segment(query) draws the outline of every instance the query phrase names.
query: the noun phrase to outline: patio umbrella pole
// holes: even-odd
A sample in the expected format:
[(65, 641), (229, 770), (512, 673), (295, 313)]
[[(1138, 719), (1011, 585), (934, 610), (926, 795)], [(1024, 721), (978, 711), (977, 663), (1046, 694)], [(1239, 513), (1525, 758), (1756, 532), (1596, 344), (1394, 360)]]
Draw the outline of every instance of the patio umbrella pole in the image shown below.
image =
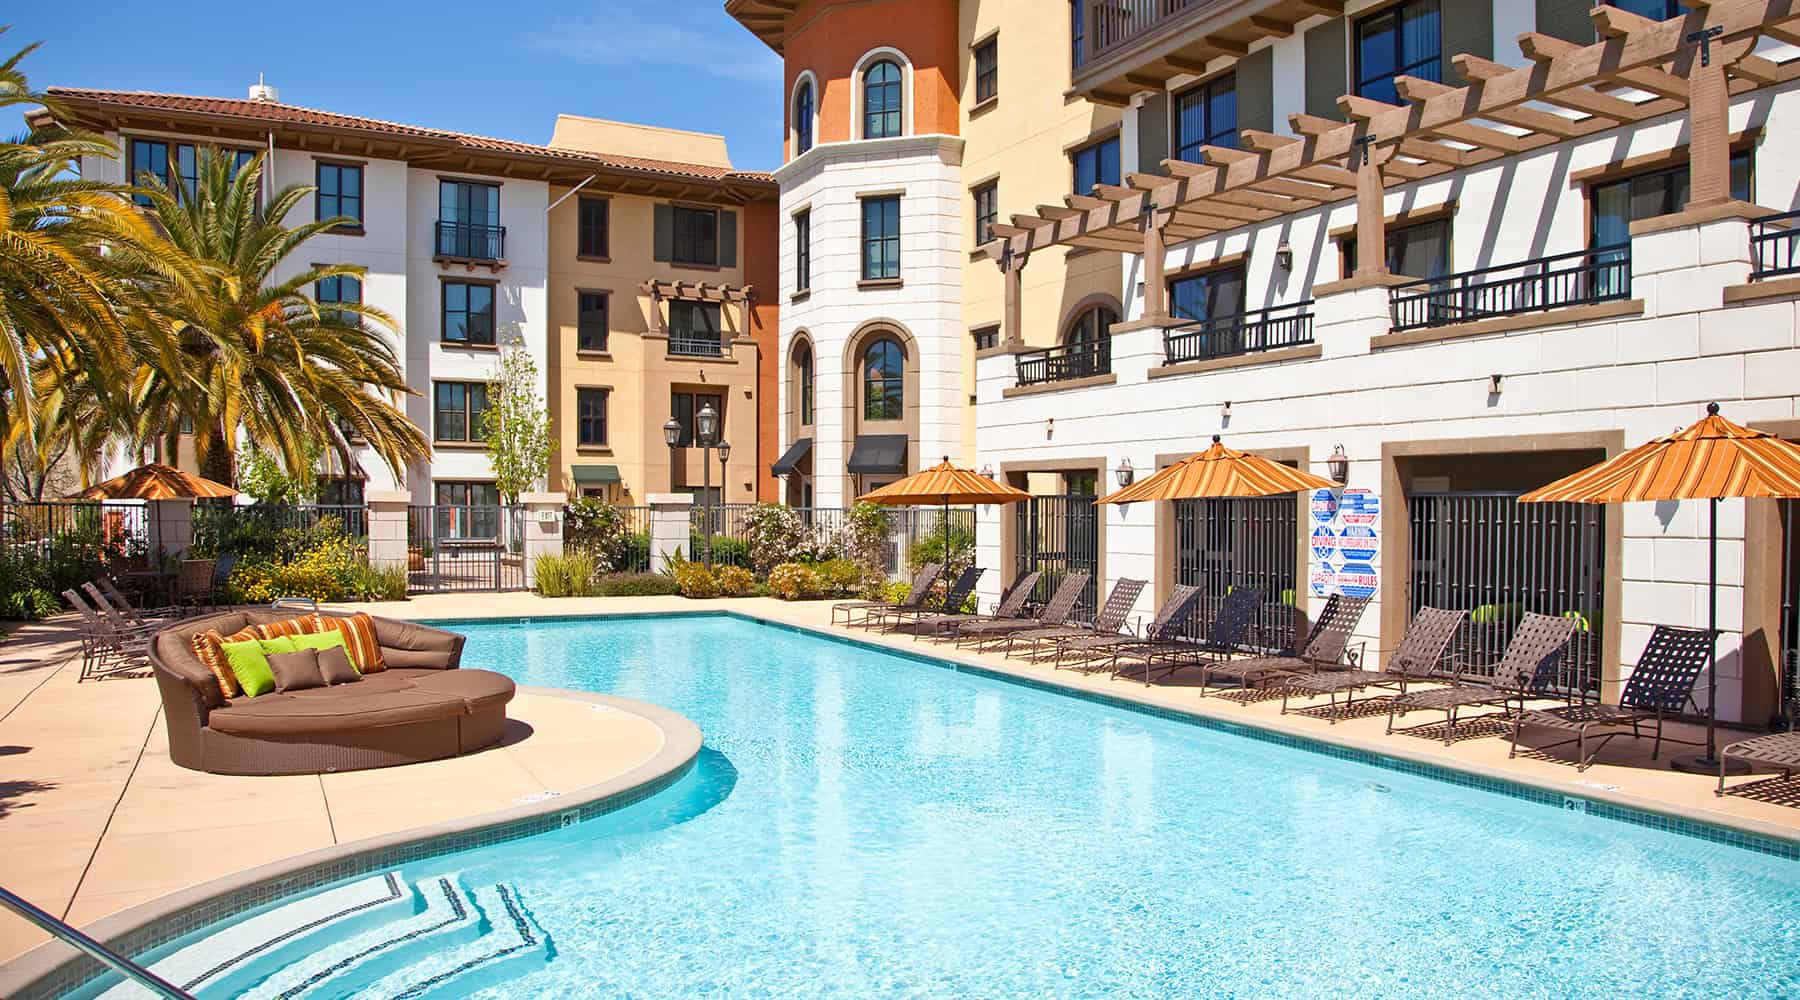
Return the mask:
[[(1670, 765), (1677, 770), (1698, 773), (1716, 773), (1721, 766), (1716, 754), (1717, 634), (1717, 498), (1709, 498), (1709, 557), (1708, 624), (1714, 635), (1708, 657), (1708, 691), (1706, 752), (1702, 755), (1691, 754), (1675, 757)], [(1747, 773), (1748, 766), (1734, 765), (1726, 773)]]

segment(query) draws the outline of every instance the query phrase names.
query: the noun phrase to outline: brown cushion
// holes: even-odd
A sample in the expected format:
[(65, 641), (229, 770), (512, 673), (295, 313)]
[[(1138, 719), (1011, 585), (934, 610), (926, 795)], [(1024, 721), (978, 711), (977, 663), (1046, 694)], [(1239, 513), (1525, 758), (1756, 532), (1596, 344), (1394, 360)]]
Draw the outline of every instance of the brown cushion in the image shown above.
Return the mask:
[(456, 718), (468, 713), (461, 698), (415, 690), (365, 691), (362, 684), (333, 686), (294, 692), (273, 694), (238, 702), (209, 713), (207, 726), (220, 732), (242, 735), (329, 733)]
[(475, 669), (460, 669), (451, 671), (438, 671), (412, 678), (412, 682), (418, 690), (457, 696), (464, 699), (470, 711), (474, 712), (507, 704), (513, 697), (516, 690), (514, 682), (506, 676), (490, 671)]
[(325, 686), (327, 682), (321, 670), (317, 650), (304, 649), (293, 652), (269, 654), (267, 658), (275, 680), (277, 693)]
[(329, 629), (335, 629), (342, 633), (352, 661), (360, 672), (366, 675), (379, 672), (386, 668), (381, 647), (377, 641), (372, 618), (367, 613), (357, 612), (347, 616), (327, 616), (316, 614), (312, 616), (317, 632), (323, 632)]
[(315, 651), (317, 666), (325, 683), (331, 685), (360, 682), (362, 678), (351, 663), (345, 649), (334, 646), (323, 650)]

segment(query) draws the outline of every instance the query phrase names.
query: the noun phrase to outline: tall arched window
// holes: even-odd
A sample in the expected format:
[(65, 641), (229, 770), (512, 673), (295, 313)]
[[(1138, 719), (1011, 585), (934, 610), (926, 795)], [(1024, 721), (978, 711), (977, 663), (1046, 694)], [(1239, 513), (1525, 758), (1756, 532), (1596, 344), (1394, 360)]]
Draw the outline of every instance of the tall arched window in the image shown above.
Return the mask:
[(894, 61), (883, 59), (870, 66), (864, 73), (864, 139), (901, 136), (902, 80), (901, 69)]
[(814, 423), (814, 366), (813, 353), (809, 345), (802, 344), (796, 352), (796, 373), (799, 414), (799, 424), (810, 425)]
[(904, 356), (900, 345), (891, 338), (883, 337), (870, 344), (863, 353), (863, 374), (864, 417), (867, 421), (904, 419)]
[(1054, 376), (1061, 378), (1077, 378), (1110, 373), (1110, 327), (1119, 320), (1117, 312), (1109, 306), (1097, 305), (1085, 309), (1078, 313), (1066, 332), (1065, 343), (1071, 348), (1060, 359), (1053, 359)]
[(1097, 305), (1086, 309), (1079, 313), (1071, 323), (1065, 337), (1065, 342), (1071, 345), (1097, 343), (1102, 340), (1110, 338), (1110, 327), (1118, 321), (1118, 315), (1112, 308), (1102, 305)]
[(812, 83), (808, 80), (801, 83), (796, 94), (793, 110), (796, 136), (796, 146), (795, 155), (805, 154), (813, 146), (813, 121), (814, 101)]

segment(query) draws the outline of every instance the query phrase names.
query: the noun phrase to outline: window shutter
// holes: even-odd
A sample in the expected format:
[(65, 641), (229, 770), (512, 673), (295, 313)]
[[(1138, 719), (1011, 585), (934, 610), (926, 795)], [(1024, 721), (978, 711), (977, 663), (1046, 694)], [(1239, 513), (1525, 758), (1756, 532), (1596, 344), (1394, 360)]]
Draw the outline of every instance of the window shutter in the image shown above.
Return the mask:
[(1272, 47), (1264, 47), (1238, 60), (1235, 69), (1235, 86), (1239, 130), (1250, 129), (1271, 132), (1275, 130), (1272, 88)]
[(718, 247), (718, 266), (726, 268), (737, 267), (737, 217), (734, 211), (721, 209), (719, 213), (717, 233)]
[(1346, 19), (1339, 17), (1308, 30), (1304, 35), (1306, 65), (1305, 104), (1307, 113), (1337, 120), (1343, 120), (1336, 101), (1349, 90), (1347, 25)]
[(1440, 29), (1442, 82), (1454, 85), (1466, 83), (1452, 66), (1452, 56), (1466, 53), (1485, 59), (1491, 59), (1493, 54), (1493, 0), (1440, 0)]
[(1169, 142), (1169, 95), (1165, 92), (1155, 92), (1145, 99), (1137, 114), (1138, 170), (1145, 173), (1166, 174), (1160, 162), (1170, 155)]
[(666, 203), (657, 203), (654, 209), (653, 260), (668, 263), (672, 258), (673, 232), (673, 207)]
[(1591, 4), (1588, 0), (1536, 0), (1536, 25), (1539, 32), (1582, 45), (1592, 44), (1595, 40), (1595, 31), (1589, 15)]

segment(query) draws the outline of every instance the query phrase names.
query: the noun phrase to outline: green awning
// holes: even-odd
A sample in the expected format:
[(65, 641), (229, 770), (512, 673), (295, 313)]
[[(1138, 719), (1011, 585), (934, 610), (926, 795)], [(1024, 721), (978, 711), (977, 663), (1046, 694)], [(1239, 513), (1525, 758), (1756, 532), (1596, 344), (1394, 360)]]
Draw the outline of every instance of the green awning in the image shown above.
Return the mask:
[(610, 465), (573, 465), (572, 470), (573, 480), (579, 484), (601, 484), (620, 483), (622, 479), (617, 466)]

